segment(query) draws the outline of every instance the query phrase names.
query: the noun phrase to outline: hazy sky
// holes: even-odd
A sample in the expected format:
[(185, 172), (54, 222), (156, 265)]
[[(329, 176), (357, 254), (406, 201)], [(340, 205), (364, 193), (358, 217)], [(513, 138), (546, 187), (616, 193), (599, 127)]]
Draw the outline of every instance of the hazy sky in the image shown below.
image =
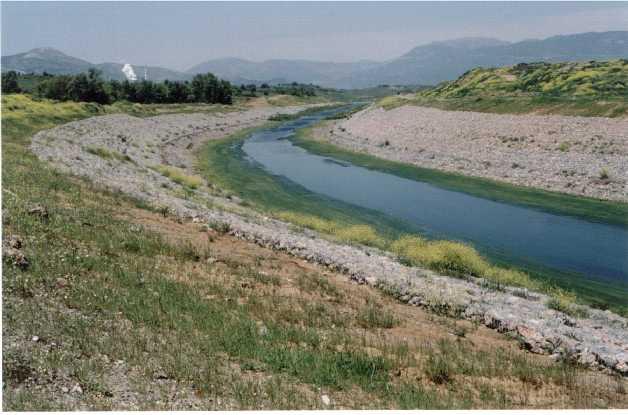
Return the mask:
[(71, 55), (97, 63), (108, 61), (167, 66), (176, 69), (185, 69), (204, 60), (229, 56), (257, 60), (276, 58), (299, 58), (315, 60), (350, 61), (365, 59), (384, 60), (399, 56), (415, 46), (433, 41), (472, 36), (494, 37), (506, 40), (518, 40), (589, 31), (628, 30), (628, 3), (540, 2), (528, 3), (467, 2), (445, 3), (382, 3), (374, 2), (278, 3), (244, 2), (234, 3), (134, 2), (62, 3), (8, 2), (1, 3), (2, 19), (2, 55), (18, 53), (37, 47), (51, 46)]

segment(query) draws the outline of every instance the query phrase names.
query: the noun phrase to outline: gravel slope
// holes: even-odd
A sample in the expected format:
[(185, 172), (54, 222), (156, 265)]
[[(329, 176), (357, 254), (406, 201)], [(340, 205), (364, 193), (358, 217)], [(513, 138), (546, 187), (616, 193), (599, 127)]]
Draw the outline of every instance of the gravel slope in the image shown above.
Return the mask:
[[(555, 191), (612, 200), (628, 201), (628, 119), (615, 119), (596, 117), (585, 117), (493, 114), (459, 111), (450, 111), (414, 106), (403, 106), (388, 111), (373, 106), (355, 114), (349, 119), (335, 123), (330, 133), (327, 127), (325, 134), (332, 143), (348, 149), (365, 152), (384, 158), (437, 169)], [(602, 171), (608, 172), (608, 179), (601, 175)]]
[[(325, 239), (310, 231), (296, 232), (292, 226), (261, 216), (232, 200), (213, 195), (210, 187), (201, 187), (186, 197), (181, 186), (153, 170), (154, 164), (174, 164), (191, 172), (195, 149), (206, 140), (220, 138), (239, 129), (263, 123), (274, 112), (296, 112), (301, 108), (283, 108), (279, 110), (267, 109), (236, 113), (203, 115), (199, 114), (167, 115), (144, 119), (121, 115), (97, 117), (71, 123), (34, 135), (32, 145), (34, 153), (65, 171), (86, 177), (109, 188), (118, 189), (157, 206), (165, 206), (180, 217), (206, 223), (228, 223), (230, 234), (342, 271), (358, 282), (379, 286), (409, 304), (452, 313), (473, 320), (502, 332), (508, 332), (519, 338), (523, 345), (535, 353), (548, 353), (557, 358), (570, 358), (595, 368), (614, 371), (628, 375), (628, 320), (610, 312), (590, 309), (587, 318), (572, 318), (545, 306), (547, 298), (543, 295), (508, 288), (502, 291), (492, 290), (476, 279), (465, 280), (439, 275), (424, 269), (404, 266), (386, 253), (371, 248), (342, 245)], [(128, 158), (103, 158), (87, 150), (96, 147), (111, 150)]]

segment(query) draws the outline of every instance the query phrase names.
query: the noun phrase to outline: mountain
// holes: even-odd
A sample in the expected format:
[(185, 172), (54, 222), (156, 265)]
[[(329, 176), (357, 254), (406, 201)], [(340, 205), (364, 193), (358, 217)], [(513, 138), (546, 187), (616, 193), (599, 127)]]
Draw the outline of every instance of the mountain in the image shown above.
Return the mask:
[[(2, 72), (12, 70), (25, 73), (40, 73), (45, 72), (56, 75), (65, 74), (75, 74), (87, 71), (90, 68), (95, 68), (101, 70), (104, 78), (109, 79), (124, 80), (125, 76), (122, 70), (123, 64), (115, 63), (105, 63), (95, 64), (78, 58), (72, 57), (58, 50), (46, 47), (47, 48), (37, 48), (24, 53), (1, 57)], [(172, 80), (183, 80), (192, 78), (189, 74), (164, 68), (138, 65), (132, 65), (139, 78), (143, 78), (145, 68), (149, 79), (159, 81), (167, 79)]]
[[(197, 65), (184, 72), (157, 67), (146, 67), (149, 79), (156, 80), (178, 80), (189, 79), (196, 73), (212, 72), (219, 77), (238, 84), (247, 83), (286, 83), (290, 82), (313, 83), (326, 87), (347, 88), (365, 88), (384, 84), (393, 85), (433, 85), (448, 80), (453, 80), (469, 70), (479, 67), (497, 67), (542, 61), (551, 62), (606, 60), (628, 57), (628, 31), (596, 32), (556, 36), (540, 40), (527, 40), (511, 43), (491, 38), (465, 38), (434, 42), (416, 47), (398, 58), (385, 62), (362, 61), (346, 63), (322, 62), (303, 60), (276, 59), (258, 62), (235, 58), (214, 59)], [(93, 64), (83, 60), (71, 57), (51, 48), (39, 48), (25, 53), (2, 57), (2, 71), (15, 70), (24, 72), (77, 73), (92, 67), (100, 68), (108, 79), (124, 79), (122, 64), (112, 63)], [(133, 65), (136, 74), (141, 78), (144, 73), (144, 66)]]
[(225, 58), (212, 60), (199, 64), (189, 69), (186, 73), (193, 74), (207, 72), (211, 72), (220, 77), (235, 83), (252, 82), (266, 82), (271, 83), (284, 82), (314, 83), (323, 86), (332, 86), (340, 79), (351, 76), (351, 74), (379, 66), (380, 63), (369, 61), (361, 61), (350, 63), (321, 62), (304, 60), (297, 60), (277, 59), (260, 62), (255, 62), (237, 58)]
[(37, 73), (46, 72), (53, 74), (75, 74), (85, 71), (93, 65), (90, 62), (69, 56), (55, 49), (46, 47), (33, 49), (27, 52), (9, 56), (2, 56), (1, 61), (2, 71), (7, 71), (11, 70), (28, 73), (33, 72)]
[(415, 48), (404, 55), (380, 66), (360, 72), (339, 80), (338, 85), (354, 88), (360, 88), (380, 84), (436, 84), (446, 80), (454, 79), (471, 69), (478, 67), (496, 67), (541, 61), (552, 62), (606, 60), (621, 58), (628, 58), (628, 30), (614, 32), (586, 33), (579, 34), (556, 36), (541, 40), (529, 40), (513, 43), (502, 42), (494, 39), (484, 39), (472, 38), (441, 42), (435, 42)]
[[(145, 68), (148, 79), (155, 81), (162, 81), (167, 79), (172, 81), (183, 80), (187, 80), (193, 77), (185, 73), (160, 67), (137, 65), (130, 65), (133, 67), (136, 74), (139, 79), (143, 79), (144, 75), (144, 70)], [(102, 71), (104, 78), (109, 79), (124, 80), (125, 76), (122, 71), (124, 65), (119, 63), (104, 63), (93, 65), (93, 66)]]

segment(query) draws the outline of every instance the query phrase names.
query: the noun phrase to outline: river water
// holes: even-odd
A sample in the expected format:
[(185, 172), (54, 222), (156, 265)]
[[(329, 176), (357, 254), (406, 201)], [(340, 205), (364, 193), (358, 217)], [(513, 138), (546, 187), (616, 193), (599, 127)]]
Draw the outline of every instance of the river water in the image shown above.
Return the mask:
[(356, 166), (346, 162), (312, 154), (288, 140), (297, 129), (310, 126), (334, 111), (328, 110), (284, 123), (277, 127), (253, 133), (242, 145), (243, 151), (251, 161), (256, 163), (272, 174), (282, 176), (310, 191), (354, 205), (381, 212), (411, 224), (429, 237), (465, 241), (485, 252), (491, 252), (522, 264), (534, 264), (563, 271), (580, 273), (587, 279), (628, 283), (628, 229), (619, 226), (585, 221), (577, 218), (557, 215), (529, 208), (489, 200), (437, 187), (428, 183), (416, 181)]

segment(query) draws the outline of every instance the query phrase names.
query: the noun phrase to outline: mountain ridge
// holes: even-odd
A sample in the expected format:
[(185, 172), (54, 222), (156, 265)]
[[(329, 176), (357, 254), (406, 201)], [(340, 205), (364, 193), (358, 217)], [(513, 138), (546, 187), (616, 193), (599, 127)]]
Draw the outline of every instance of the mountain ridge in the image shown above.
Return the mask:
[[(340, 63), (297, 59), (270, 59), (259, 62), (233, 57), (213, 59), (197, 64), (185, 71), (177, 71), (166, 68), (140, 65), (132, 65), (141, 79), (145, 67), (150, 80), (185, 80), (200, 72), (212, 72), (217, 76), (235, 83), (268, 83), (289, 82), (312, 83), (327, 87), (344, 88), (365, 88), (383, 84), (402, 85), (434, 85), (444, 81), (455, 79), (467, 71), (477, 67), (501, 67), (524, 62), (529, 63), (541, 61), (552, 62), (602, 60), (628, 58), (628, 30), (557, 35), (543, 39), (528, 39), (516, 42), (509, 42), (493, 38), (481, 37), (471, 37), (437, 41), (417, 46), (397, 58), (382, 62), (364, 60)], [(50, 47), (33, 49), (24, 53), (2, 57), (2, 70), (16, 70), (22, 72), (46, 72), (56, 74), (82, 72), (92, 67), (102, 70), (107, 79), (125, 79), (121, 69), (124, 64), (108, 62), (96, 64), (70, 56)]]

